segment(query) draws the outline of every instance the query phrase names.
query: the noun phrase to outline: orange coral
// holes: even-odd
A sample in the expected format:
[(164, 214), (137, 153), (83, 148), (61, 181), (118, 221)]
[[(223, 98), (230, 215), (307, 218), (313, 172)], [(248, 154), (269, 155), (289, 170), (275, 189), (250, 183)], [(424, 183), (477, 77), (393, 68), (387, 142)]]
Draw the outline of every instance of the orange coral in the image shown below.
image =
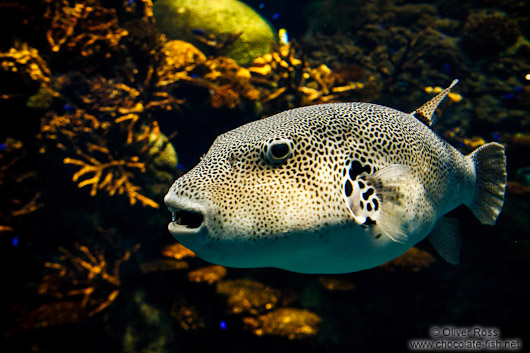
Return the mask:
[(88, 111), (96, 111), (108, 115), (107, 121), (114, 118), (114, 123), (120, 124), (124, 122), (127, 127), (127, 144), (133, 143), (133, 136), (135, 132), (135, 125), (140, 119), (140, 114), (144, 112), (144, 106), (140, 99), (141, 92), (137, 89), (120, 82), (106, 79), (100, 75), (87, 80), (90, 87), (90, 92), (82, 96), (81, 98)]
[[(188, 259), (196, 258), (195, 253), (178, 243), (172, 243), (163, 248), (162, 255), (168, 259), (160, 259), (144, 263), (140, 266), (143, 273), (147, 273), (161, 271), (165, 271), (184, 270), (190, 267)], [(211, 266), (194, 270), (188, 273), (189, 280), (193, 282), (204, 282), (213, 283), (226, 275), (226, 269), (221, 266)]]
[(218, 294), (226, 295), (228, 298), (227, 303), (233, 314), (248, 313), (255, 315), (266, 310), (270, 310), (276, 307), (279, 300), (280, 292), (259, 282), (246, 279), (241, 279), (237, 280), (218, 281), (216, 289)]
[[(54, 271), (44, 276), (38, 288), (38, 294), (45, 295), (67, 302), (73, 302), (84, 315), (91, 316), (103, 310), (111, 304), (118, 297), (120, 284), (119, 273), (120, 265), (129, 260), (131, 255), (140, 248), (139, 244), (127, 250), (121, 258), (115, 261), (113, 267), (109, 268), (107, 261), (102, 253), (95, 253), (86, 246), (82, 245), (76, 247), (79, 255), (75, 255), (64, 247), (58, 248), (62, 254), (58, 262), (46, 262), (44, 266)], [(104, 296), (96, 289), (109, 286), (110, 288)], [(80, 296), (80, 301), (73, 299)], [(42, 307), (43, 312), (48, 311)]]
[(213, 108), (220, 108), (224, 107), (233, 109), (241, 105), (241, 98), (250, 102), (254, 102), (258, 100), (260, 96), (259, 91), (252, 85), (250, 72), (246, 69), (240, 66), (232, 59), (224, 57), (219, 57), (208, 60), (201, 66), (208, 71), (203, 77), (209, 84), (212, 89), (213, 94), (211, 102)]
[[(27, 85), (33, 84), (43, 88), (50, 89), (51, 79), (51, 72), (46, 62), (41, 58), (37, 49), (31, 47), (26, 43), (16, 43), (14, 47), (10, 48), (8, 52), (0, 52), (0, 70), (7, 74), (16, 75), (16, 80), (20, 80)], [(0, 92), (0, 99), (9, 99), (18, 94), (16, 93)]]
[(173, 40), (164, 44), (161, 52), (156, 54), (157, 60), (155, 67), (150, 67), (147, 77), (146, 82), (152, 81), (154, 89), (151, 94), (152, 100), (145, 105), (147, 109), (155, 107), (167, 110), (179, 110), (181, 105), (184, 104), (185, 100), (174, 97), (171, 92), (176, 87), (183, 83), (191, 84), (195, 84), (195, 80), (192, 78), (190, 73), (199, 65), (206, 61), (206, 57), (195, 47), (191, 44), (180, 40)]
[[(85, 154), (87, 161), (67, 157), (63, 160), (65, 164), (71, 164), (80, 166), (82, 168), (73, 175), (72, 180), (78, 183), (79, 188), (92, 184), (90, 195), (95, 196), (98, 189), (105, 189), (111, 197), (116, 194), (126, 194), (129, 199), (129, 203), (132, 205), (139, 201), (142, 205), (157, 208), (159, 207), (158, 203), (139, 193), (140, 187), (131, 182), (135, 174), (127, 169), (136, 169), (145, 174), (145, 163), (138, 162), (137, 158), (132, 157), (130, 161), (122, 160), (112, 160), (112, 156), (106, 148), (93, 145), (92, 149), (106, 154), (110, 161), (105, 163), (100, 162), (96, 159)], [(78, 180), (86, 175), (89, 179)]]
[[(61, 115), (52, 114), (43, 124), (39, 135), (40, 138), (45, 138), (51, 140), (57, 140), (62, 135), (70, 137), (74, 137), (83, 133), (90, 133), (96, 129), (98, 129), (103, 126), (96, 117), (82, 110), (77, 110), (73, 113), (68, 113)], [(62, 149), (67, 149), (62, 143), (58, 142), (58, 147)]]
[(134, 13), (134, 12), (138, 13), (140, 10), (142, 17), (150, 21), (154, 21), (153, 16), (153, 5), (151, 0), (140, 0), (138, 1), (131, 1), (123, 2), (127, 4), (125, 5), (124, 6), (126, 11), (130, 13)]
[(304, 309), (292, 308), (279, 308), (279, 309), (259, 316), (255, 318), (251, 317), (244, 318), (243, 320), (247, 327), (253, 331), (257, 336), (268, 335), (272, 335), (286, 337), (291, 340), (296, 339), (301, 339), (316, 335), (318, 332), (322, 319), (316, 314)]
[(193, 70), (196, 66), (206, 62), (206, 57), (201, 51), (191, 44), (187, 42), (179, 40), (172, 40), (165, 44), (162, 49), (163, 56), (157, 68), (158, 81), (156, 86), (164, 86), (184, 78), (189, 78), (188, 73)]
[[(109, 148), (104, 146), (105, 139), (112, 131), (114, 124), (108, 121), (101, 121), (85, 111), (79, 109), (74, 112), (61, 115), (52, 115), (49, 121), (45, 119), (41, 128), (40, 138), (47, 140), (55, 141), (57, 147), (68, 153), (75, 153), (76, 158), (65, 157), (63, 163), (76, 165), (81, 168), (73, 175), (72, 180), (77, 183), (80, 188), (91, 184), (91, 195), (95, 196), (98, 190), (105, 190), (109, 195), (124, 194), (128, 196), (131, 206), (139, 201), (142, 205), (156, 208), (160, 207), (157, 203), (139, 192), (140, 187), (133, 182), (137, 173), (146, 173), (146, 164), (140, 161), (139, 155), (121, 155), (118, 159)], [(150, 146), (149, 133), (135, 135), (135, 144)], [(132, 139), (132, 126), (136, 120), (132, 120), (129, 126), (125, 128), (127, 136), (127, 143)], [(128, 121), (122, 118), (131, 116), (131, 112), (122, 116), (120, 122), (124, 124)], [(140, 146), (137, 146), (138, 153), (142, 152)], [(153, 129), (157, 129), (154, 121)], [(45, 148), (40, 152), (46, 152)]]
[(82, 3), (75, 3), (72, 7), (67, 0), (47, 0), (47, 11), (43, 17), (51, 22), (46, 34), (46, 37), (51, 47), (52, 51), (58, 52), (64, 44), (69, 49), (77, 49), (82, 56), (88, 56), (94, 54), (94, 49), (99, 47), (93, 44), (99, 43), (103, 43), (110, 48), (116, 47), (119, 43), (122, 37), (127, 36), (127, 31), (119, 27), (115, 9), (108, 9), (100, 6), (98, 1), (94, 0), (90, 0)]
[(51, 72), (49, 69), (47, 64), (40, 56), (37, 49), (31, 47), (26, 43), (19, 43), (9, 50), (8, 52), (0, 53), (0, 67), (4, 70), (14, 72), (19, 72), (24, 76), (34, 81), (49, 84), (51, 80)]
[(189, 272), (188, 274), (188, 278), (191, 282), (204, 283), (212, 284), (220, 280), (226, 276), (227, 271), (225, 267), (218, 265), (211, 265), (213, 266), (202, 267)]
[(164, 256), (176, 259), (176, 260), (180, 260), (184, 258), (191, 257), (196, 257), (195, 253), (182, 245), (178, 243), (174, 243), (169, 245), (165, 247), (162, 253)]
[(229, 109), (233, 109), (237, 107), (240, 103), (239, 95), (232, 89), (230, 84), (215, 88), (215, 92), (211, 99), (211, 103), (212, 107), (217, 109), (225, 107)]
[[(55, 80), (61, 93), (73, 96), (72, 100), (78, 101), (78, 107), (71, 106), (64, 114), (50, 113), (42, 121), (40, 136), (44, 141), (51, 142), (66, 154), (62, 161), (66, 164), (76, 165), (80, 167), (71, 178), (81, 187), (91, 185), (91, 195), (95, 196), (98, 190), (105, 190), (109, 195), (122, 194), (127, 195), (132, 206), (138, 202), (145, 206), (160, 207), (157, 203), (140, 192), (139, 176), (148, 172), (155, 164), (146, 163), (167, 153), (169, 140), (162, 135), (157, 122), (152, 119), (148, 109), (152, 107), (151, 103), (144, 104), (145, 95), (144, 88), (136, 88), (119, 80), (96, 76), (86, 79), (87, 90), (77, 93), (71, 83), (77, 79), (64, 75)], [(156, 105), (163, 105), (163, 101), (156, 101)], [(46, 146), (40, 152), (46, 152)]]
[[(37, 177), (34, 171), (28, 171), (22, 162), (25, 152), (24, 145), (21, 141), (11, 138), (7, 138), (1, 143), (4, 147), (0, 152), (0, 192), (3, 196), (0, 205), (0, 233), (12, 233), (16, 231), (14, 225), (16, 217), (29, 214), (41, 208), (43, 205), (40, 200), (41, 196), (41, 192), (33, 190), (27, 184), (28, 181), (34, 181)], [(22, 189), (26, 192), (20, 195), (17, 189)]]
[(174, 304), (171, 310), (170, 315), (178, 321), (180, 327), (186, 331), (192, 330), (193, 331), (207, 327), (204, 319), (199, 313), (199, 312), (195, 306), (191, 305), (185, 300), (180, 300)]
[(363, 88), (363, 84), (358, 82), (345, 82), (343, 75), (333, 71), (324, 64), (312, 69), (307, 62), (296, 57), (295, 46), (290, 43), (278, 47), (273, 53), (264, 55), (255, 59), (252, 66), (248, 68), (252, 75), (251, 82), (260, 86), (263, 98), (261, 103), (266, 103), (277, 99), (283, 95), (290, 105), (292, 99), (287, 97), (294, 94), (299, 100), (299, 105), (303, 105), (327, 102), (339, 99), (345, 93)]

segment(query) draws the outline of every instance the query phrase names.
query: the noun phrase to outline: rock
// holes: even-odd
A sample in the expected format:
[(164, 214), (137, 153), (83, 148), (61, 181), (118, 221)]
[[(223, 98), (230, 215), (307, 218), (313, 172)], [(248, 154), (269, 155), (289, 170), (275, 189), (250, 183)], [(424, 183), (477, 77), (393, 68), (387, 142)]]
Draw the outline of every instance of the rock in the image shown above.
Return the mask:
[(194, 33), (203, 33), (204, 39), (211, 35), (214, 42), (221, 42), (228, 39), (232, 35), (242, 32), (241, 36), (231, 44), (219, 50), (217, 54), (230, 57), (235, 60), (241, 65), (249, 64), (253, 59), (271, 51), (271, 44), (275, 42), (274, 30), (263, 18), (247, 5), (237, 0), (220, 0), (216, 1), (202, 0), (160, 0), (155, 2), (153, 11), (159, 30), (164, 33), (170, 39), (180, 39), (192, 43), (204, 52), (208, 50), (207, 46), (195, 38)]

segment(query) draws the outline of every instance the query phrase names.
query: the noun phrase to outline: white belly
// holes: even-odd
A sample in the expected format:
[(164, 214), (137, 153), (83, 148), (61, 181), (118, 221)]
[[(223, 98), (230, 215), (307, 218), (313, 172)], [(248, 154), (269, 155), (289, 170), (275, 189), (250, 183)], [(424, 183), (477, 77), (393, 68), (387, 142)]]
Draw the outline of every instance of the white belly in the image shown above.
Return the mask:
[(221, 265), (240, 268), (273, 267), (300, 273), (326, 274), (354, 272), (378, 266), (403, 254), (417, 242), (412, 240), (419, 237), (413, 237), (405, 243), (396, 243), (382, 233), (378, 238), (374, 231), (378, 229), (366, 230), (356, 224), (348, 226), (332, 227), (316, 232), (305, 232), (282, 234), (277, 238), (261, 239), (257, 241), (250, 241), (243, 239), (209, 240), (206, 233), (187, 236), (177, 237), (178, 241), (193, 251), (204, 260)]

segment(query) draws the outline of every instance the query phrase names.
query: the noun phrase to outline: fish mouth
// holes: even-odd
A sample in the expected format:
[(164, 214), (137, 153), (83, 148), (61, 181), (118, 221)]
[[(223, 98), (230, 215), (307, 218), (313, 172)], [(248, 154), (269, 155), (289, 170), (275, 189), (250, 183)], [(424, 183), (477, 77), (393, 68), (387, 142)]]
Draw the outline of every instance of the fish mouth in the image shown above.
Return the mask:
[(188, 200), (168, 200), (166, 197), (165, 203), (171, 213), (172, 218), (168, 228), (173, 235), (184, 234), (194, 234), (199, 232), (205, 225), (205, 214), (202, 206), (191, 202)]
[(185, 210), (170, 210), (172, 214), (172, 222), (178, 226), (184, 227), (190, 229), (200, 228), (203, 222), (204, 218), (202, 214), (197, 212)]

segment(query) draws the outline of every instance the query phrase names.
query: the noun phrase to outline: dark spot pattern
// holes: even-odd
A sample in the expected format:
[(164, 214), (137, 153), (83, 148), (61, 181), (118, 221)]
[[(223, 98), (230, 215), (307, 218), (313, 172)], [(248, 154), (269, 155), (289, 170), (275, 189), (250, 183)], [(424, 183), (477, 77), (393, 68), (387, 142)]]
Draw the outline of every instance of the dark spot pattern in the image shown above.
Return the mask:
[(363, 223), (366, 225), (375, 225), (376, 223), (377, 222), (373, 220), (369, 217), (367, 217), (365, 222)]
[(345, 193), (347, 197), (350, 197), (353, 191), (353, 188), (350, 180), (347, 180), (345, 183)]
[(374, 194), (374, 189), (372, 188), (368, 188), (368, 190), (362, 194), (364, 196), (362, 196), (364, 200), (368, 200), (370, 197), (370, 196)]
[[(358, 160), (354, 160), (356, 161), (353, 161), (350, 167), (349, 174), (351, 179), (354, 180), (361, 176), (364, 172), (365, 175), (370, 174), (372, 169), (370, 165), (365, 165), (361, 164)], [(362, 163), (366, 163), (366, 158), (362, 157), (360, 158), (365, 161)]]
[[(225, 236), (228, 229), (231, 235), (254, 241), (281, 236), (290, 229), (312, 229), (325, 227), (325, 224), (343, 225), (352, 224), (352, 214), (362, 208), (368, 225), (373, 225), (384, 206), (384, 198), (376, 192), (385, 185), (368, 185), (366, 177), (390, 165), (399, 164), (409, 166), (428, 197), (412, 197), (414, 193), (405, 191), (400, 201), (409, 215), (422, 215), (414, 221), (426, 224), (435, 220), (437, 212), (448, 204), (448, 185), (462, 182), (467, 166), (458, 152), (412, 116), (387, 107), (365, 103), (333, 103), (292, 109), (242, 126), (219, 136), (197, 166), (176, 181), (170, 191), (176, 198), (204, 204), (207, 209), (209, 237), (215, 239)], [(288, 141), (289, 156), (278, 163), (271, 163), (271, 141)], [(279, 156), (285, 152), (285, 145), (279, 144), (272, 154)], [(344, 200), (356, 195), (356, 203)]]

